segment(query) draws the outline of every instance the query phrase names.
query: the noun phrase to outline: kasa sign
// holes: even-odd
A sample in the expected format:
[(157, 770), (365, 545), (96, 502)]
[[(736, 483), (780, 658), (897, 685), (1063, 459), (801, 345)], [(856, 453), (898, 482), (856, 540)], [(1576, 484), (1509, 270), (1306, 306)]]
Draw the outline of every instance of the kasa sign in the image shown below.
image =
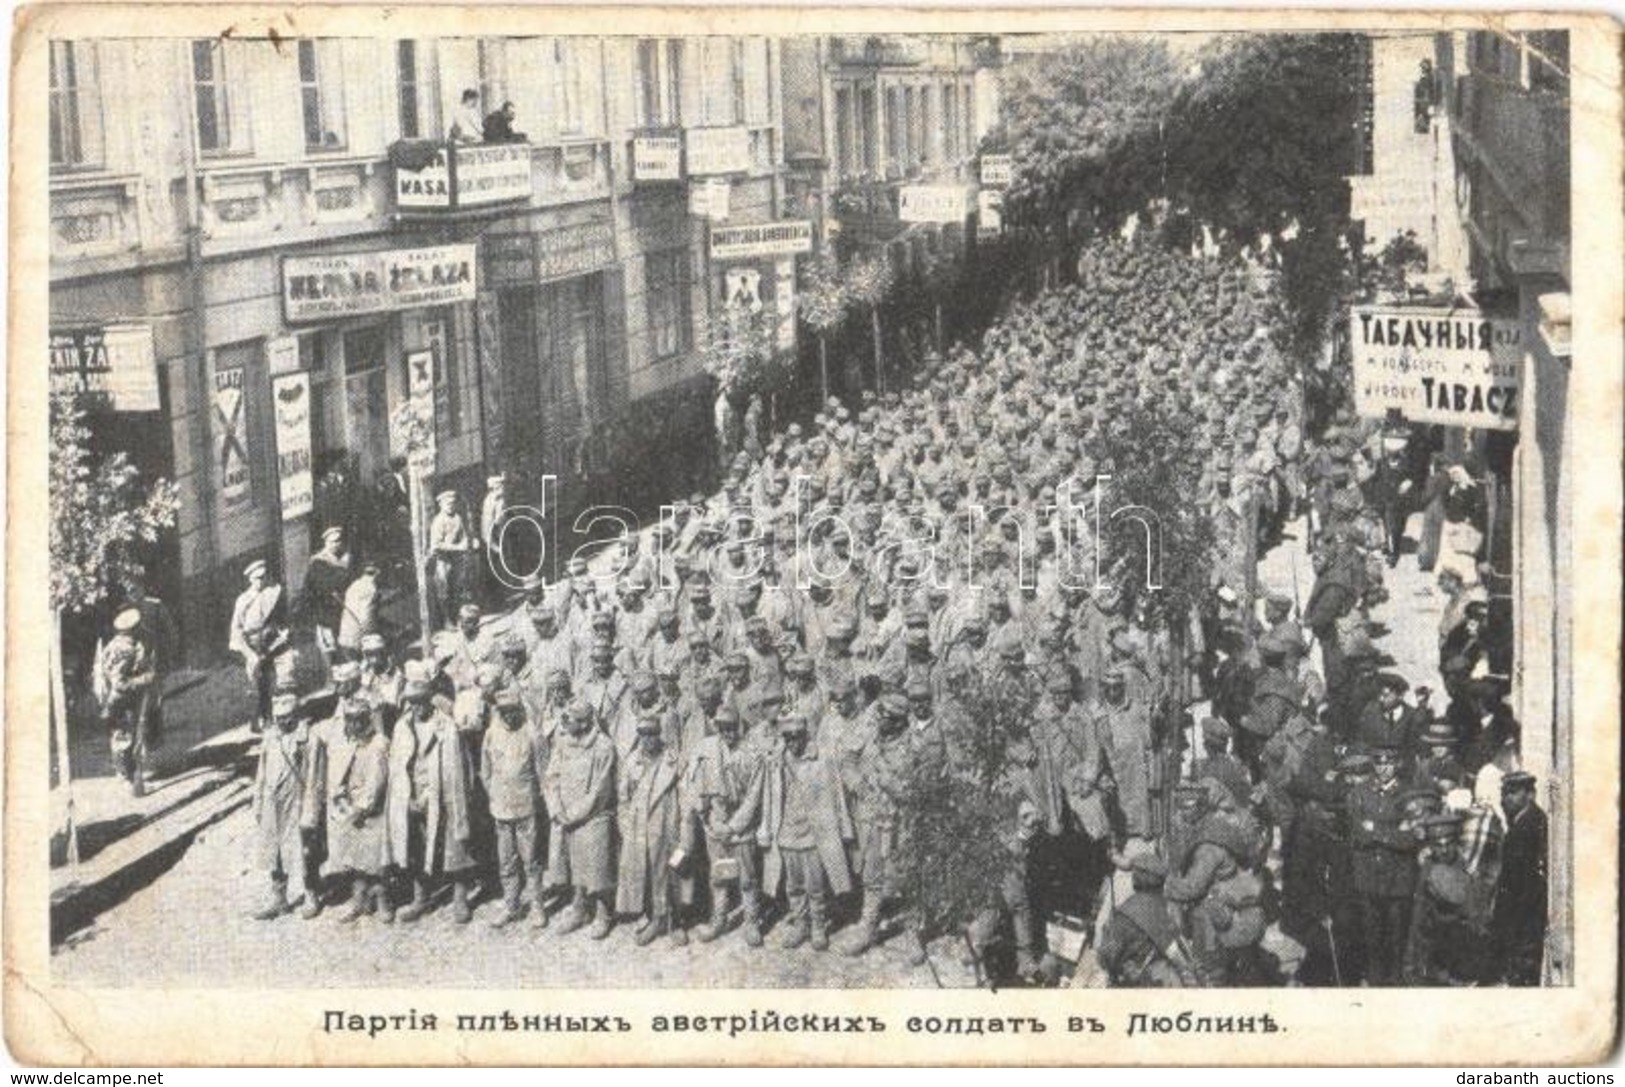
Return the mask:
[(1354, 307), (1349, 317), (1356, 412), (1365, 417), (1384, 417), (1392, 408), (1412, 422), (1484, 429), (1517, 429), (1523, 329), (1517, 320), (1491, 317), (1465, 309), (1386, 307)]

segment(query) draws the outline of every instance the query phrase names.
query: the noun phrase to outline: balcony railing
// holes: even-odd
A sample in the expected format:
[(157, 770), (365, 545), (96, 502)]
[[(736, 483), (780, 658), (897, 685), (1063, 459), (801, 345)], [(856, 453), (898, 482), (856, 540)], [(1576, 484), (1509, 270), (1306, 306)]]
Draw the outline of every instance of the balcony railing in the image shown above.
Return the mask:
[(430, 214), (528, 201), (533, 193), (532, 148), (529, 143), (473, 144), (451, 144), (434, 141), (411, 140), (398, 142), (389, 149), (394, 171), (395, 208), (401, 215)]

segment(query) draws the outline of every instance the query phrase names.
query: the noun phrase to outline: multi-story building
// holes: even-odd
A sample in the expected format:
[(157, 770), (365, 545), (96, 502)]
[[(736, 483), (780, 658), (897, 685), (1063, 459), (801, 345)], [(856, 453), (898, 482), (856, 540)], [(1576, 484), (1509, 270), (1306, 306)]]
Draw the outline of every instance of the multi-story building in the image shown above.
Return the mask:
[[(50, 310), (56, 380), (113, 390), (95, 421), (102, 443), (131, 450), (146, 470), (179, 483), (182, 513), (161, 589), (179, 604), (190, 655), (214, 652), (245, 561), (268, 557), (295, 593), (314, 537), (329, 520), (358, 517), (354, 488), (369, 489), (406, 450), (397, 417), (404, 403), (433, 404), (432, 487), (457, 486), (476, 504), (487, 473), (506, 470), (517, 499), (536, 499), (544, 473), (571, 481), (636, 446), (651, 465), (697, 462), (660, 446), (688, 425), (708, 434), (710, 404), (696, 348), (707, 311), (742, 282), (766, 298), (793, 290), (794, 254), (810, 245), (810, 228), (749, 229), (784, 217), (780, 43), (767, 38), (710, 38), (164, 39), (53, 42), (50, 90)], [(448, 144), (465, 92), (476, 91), (475, 117), (513, 103), (515, 142)], [(727, 229), (726, 243), (711, 247), (708, 233)]]
[[(1449, 115), (1457, 167), (1453, 200), (1469, 237), (1473, 298), (1487, 313), (1516, 320), (1522, 350), (1516, 443), (1509, 456), (1512, 509), (1510, 567), (1497, 570), (1510, 588), (1515, 647), (1511, 702), (1521, 723), (1523, 762), (1539, 777), (1554, 829), (1573, 825), (1573, 613), (1555, 602), (1573, 598), (1573, 498), (1577, 465), (1570, 399), (1571, 178), (1568, 37), (1566, 30), (1512, 33), (1498, 30), (1441, 34), (1436, 39), (1435, 63), (1441, 93), (1439, 107)], [(1546, 967), (1554, 982), (1571, 980), (1572, 853), (1567, 833), (1554, 833), (1552, 843), (1552, 924)]]
[[(998, 117), (997, 70), (1000, 56), (998, 39), (947, 35), (880, 37), (833, 36), (792, 39), (784, 43), (786, 147), (793, 199), (829, 233), (838, 231), (843, 243), (861, 246), (892, 243), (908, 232), (914, 245), (923, 245), (936, 231), (910, 228), (966, 226), (975, 210), (975, 172), (979, 142)], [(958, 238), (958, 229), (942, 230), (943, 235)]]

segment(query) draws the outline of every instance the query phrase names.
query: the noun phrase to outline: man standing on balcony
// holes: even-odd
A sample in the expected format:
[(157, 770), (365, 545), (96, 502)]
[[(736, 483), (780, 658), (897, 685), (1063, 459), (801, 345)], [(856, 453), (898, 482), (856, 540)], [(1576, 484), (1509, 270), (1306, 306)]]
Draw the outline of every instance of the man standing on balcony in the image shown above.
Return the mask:
[(485, 117), (482, 126), (484, 143), (523, 143), (528, 139), (525, 133), (514, 130), (513, 123), (516, 113), (514, 104), (510, 101), (504, 101), (500, 107)]
[(448, 140), (453, 143), (468, 144), (477, 144), (483, 141), (484, 122), (479, 100), (479, 92), (471, 87), (462, 92), (460, 103), (453, 112), (452, 122), (448, 130)]

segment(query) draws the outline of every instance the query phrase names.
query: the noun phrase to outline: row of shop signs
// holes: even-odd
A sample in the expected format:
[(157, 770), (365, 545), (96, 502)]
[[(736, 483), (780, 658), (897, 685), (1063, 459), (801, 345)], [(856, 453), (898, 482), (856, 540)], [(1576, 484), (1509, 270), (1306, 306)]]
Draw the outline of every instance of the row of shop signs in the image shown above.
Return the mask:
[(751, 169), (752, 160), (749, 130), (742, 126), (695, 127), (676, 132), (634, 136), (632, 148), (632, 175), (635, 183), (674, 182), (689, 178), (746, 173)]

